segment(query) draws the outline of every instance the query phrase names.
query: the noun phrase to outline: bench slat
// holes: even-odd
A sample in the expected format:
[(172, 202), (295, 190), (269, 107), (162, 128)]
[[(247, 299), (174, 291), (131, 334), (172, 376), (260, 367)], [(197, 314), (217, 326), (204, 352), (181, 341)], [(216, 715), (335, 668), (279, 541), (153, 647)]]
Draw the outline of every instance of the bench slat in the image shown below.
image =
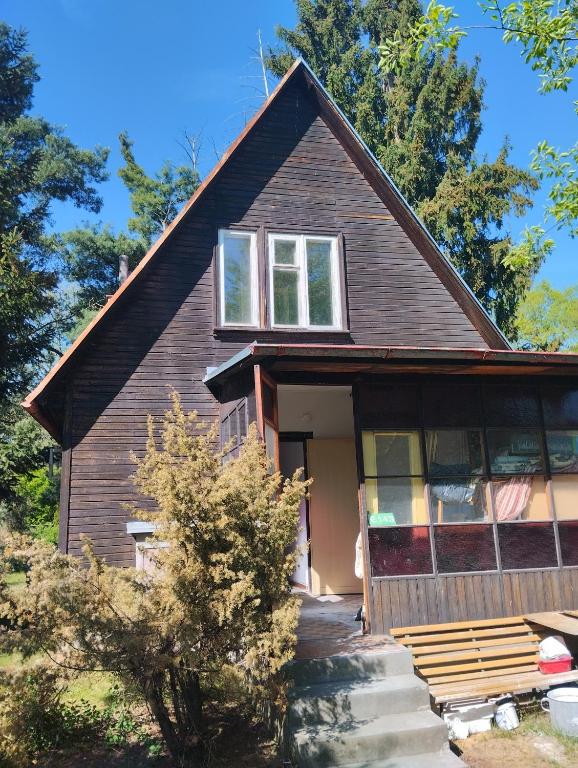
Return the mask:
[(449, 673), (453, 671), (457, 672), (475, 669), (483, 669), (515, 667), (518, 664), (522, 664), (537, 663), (539, 657), (534, 651), (530, 654), (511, 658), (489, 660), (480, 662), (471, 662), (463, 664), (456, 664), (437, 667), (431, 667), (419, 668), (420, 672), (427, 678)]
[(454, 643), (423, 646), (413, 649), (413, 655), (416, 660), (427, 654), (443, 653), (450, 650), (453, 651), (481, 649), (491, 648), (500, 646), (507, 647), (514, 645), (526, 644), (540, 641), (540, 636), (533, 634), (524, 634), (512, 638), (504, 637), (486, 640), (477, 640), (474, 636), (468, 641)]
[(525, 633), (532, 634), (533, 630), (531, 626), (522, 622), (521, 624), (509, 627), (501, 627), (481, 629), (475, 629), (452, 632), (452, 631), (421, 635), (412, 635), (408, 634), (405, 638), (396, 636), (397, 640), (407, 646), (414, 646), (432, 643), (442, 643), (471, 638), (492, 637), (506, 637)]
[[(466, 692), (466, 687), (462, 685), (464, 682), (469, 684), (470, 681), (483, 680), (496, 677), (502, 677), (510, 673), (502, 668), (496, 669), (473, 671), (437, 677), (431, 680), (430, 689), (443, 684), (451, 685), (455, 683), (462, 691), (462, 693)], [(515, 674), (534, 672), (539, 671), (536, 663), (525, 665), (515, 667)]]
[(506, 646), (486, 648), (479, 650), (476, 649), (463, 651), (437, 653), (421, 656), (414, 656), (414, 664), (419, 668), (428, 664), (436, 664), (466, 661), (470, 659), (487, 660), (509, 656), (518, 656), (524, 654), (536, 654), (536, 644), (525, 644), (512, 647)]
[(555, 684), (569, 682), (578, 680), (578, 669), (567, 673), (560, 673), (553, 675), (544, 675), (539, 672), (532, 672), (525, 674), (510, 674), (494, 678), (490, 681), (483, 681), (468, 683), (467, 692), (464, 686), (457, 686), (431, 685), (430, 691), (436, 703), (443, 703), (463, 699), (465, 695), (497, 695), (503, 693), (519, 693), (535, 689), (544, 690)]
[(447, 629), (481, 628), (495, 626), (502, 627), (514, 624), (524, 624), (524, 616), (511, 617), (447, 623), (408, 627), (396, 628), (391, 630), (390, 634), (396, 638), (401, 634), (405, 633), (411, 635), (415, 635), (424, 632), (432, 632), (440, 630), (443, 631)]

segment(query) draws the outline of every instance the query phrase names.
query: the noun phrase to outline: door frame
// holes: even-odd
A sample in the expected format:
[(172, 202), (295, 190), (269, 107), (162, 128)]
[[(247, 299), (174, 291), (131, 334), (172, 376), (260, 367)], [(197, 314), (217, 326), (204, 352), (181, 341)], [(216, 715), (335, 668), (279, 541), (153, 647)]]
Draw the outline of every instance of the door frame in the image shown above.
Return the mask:
[[(292, 431), (290, 432), (280, 432), (278, 436), (280, 442), (296, 442), (302, 444), (303, 452), (303, 458), (304, 480), (309, 480), (307, 448), (307, 440), (313, 439), (313, 432), (298, 432)], [(307, 551), (307, 577), (308, 584), (304, 585), (297, 584), (297, 586), (302, 586), (309, 594), (311, 591), (311, 543), (310, 520), (309, 497), (306, 493), (305, 500), (306, 539), (308, 544)]]

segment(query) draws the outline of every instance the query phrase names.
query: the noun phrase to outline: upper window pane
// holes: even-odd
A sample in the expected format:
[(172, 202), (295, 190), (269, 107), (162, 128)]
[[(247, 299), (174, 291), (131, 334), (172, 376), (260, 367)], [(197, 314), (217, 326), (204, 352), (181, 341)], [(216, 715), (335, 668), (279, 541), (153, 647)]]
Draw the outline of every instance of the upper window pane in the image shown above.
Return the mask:
[(253, 285), (256, 281), (254, 259), (254, 234), (221, 232), (221, 286), (222, 320), (225, 324), (242, 325), (255, 325), (255, 302), (253, 294), (257, 287)]
[(389, 477), (396, 476), (418, 476), (422, 474), (422, 467), (419, 435), (418, 431), (389, 431), (387, 432), (364, 432), (362, 437), (363, 445), (365, 476)]
[(487, 436), (491, 470), (492, 474), (527, 474), (543, 471), (540, 434), (537, 430), (530, 430), (492, 429), (487, 431)]
[(447, 477), (477, 474), (483, 474), (483, 467), (481, 434), (479, 430), (428, 430), (426, 434), (426, 448), (428, 464), (428, 473), (430, 477)]
[(309, 315), (309, 324), (315, 326), (330, 326), (334, 325), (333, 310), (332, 271), (332, 246), (330, 241), (319, 241), (308, 239), (306, 242)]
[(569, 473), (578, 472), (578, 431), (546, 431), (546, 438), (550, 466), (552, 473)]
[(486, 423), (490, 426), (500, 427), (505, 426), (516, 426), (531, 427), (540, 425), (539, 407), (537, 394), (532, 391), (510, 387), (491, 387), (483, 388)]
[(288, 240), (276, 239), (274, 242), (274, 252), (275, 264), (280, 265), (296, 265), (296, 240)]
[(415, 385), (402, 384), (390, 385), (363, 383), (359, 385), (358, 410), (358, 416), (361, 426), (368, 429), (373, 429), (398, 427), (417, 427), (420, 422), (418, 414), (418, 391)]

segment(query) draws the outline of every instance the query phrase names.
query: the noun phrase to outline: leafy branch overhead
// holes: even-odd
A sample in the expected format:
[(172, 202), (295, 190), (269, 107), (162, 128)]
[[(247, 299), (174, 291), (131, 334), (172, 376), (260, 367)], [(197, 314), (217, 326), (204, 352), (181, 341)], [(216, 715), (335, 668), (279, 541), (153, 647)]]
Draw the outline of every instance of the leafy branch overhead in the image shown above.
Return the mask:
[[(458, 17), (453, 8), (431, 0), (424, 13), (415, 19), (404, 38), (397, 31), (383, 40), (380, 45), (380, 66), (384, 72), (400, 74), (421, 61), (431, 52), (456, 49), (460, 39), (473, 30), (493, 30), (501, 32), (504, 42), (518, 44), (524, 61), (540, 76), (540, 92), (567, 91), (573, 79), (573, 73), (578, 61), (578, 0), (522, 0), (504, 5), (496, 0), (479, 0), (478, 5), (490, 23), (477, 25), (449, 26)], [(569, 149), (559, 150), (543, 139), (532, 154), (531, 168), (540, 180), (549, 182), (549, 203), (545, 212), (545, 224), (526, 228), (520, 242), (505, 258), (505, 266), (515, 270), (539, 265), (556, 244), (546, 233), (551, 229), (564, 229), (574, 238), (578, 233), (578, 143)]]

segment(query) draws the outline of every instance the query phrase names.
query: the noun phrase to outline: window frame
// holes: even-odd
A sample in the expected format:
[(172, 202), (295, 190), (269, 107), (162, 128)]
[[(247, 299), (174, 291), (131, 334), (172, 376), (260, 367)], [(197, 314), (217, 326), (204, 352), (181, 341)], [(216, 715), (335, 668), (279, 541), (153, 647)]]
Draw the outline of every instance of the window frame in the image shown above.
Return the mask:
[[(257, 231), (238, 229), (218, 228), (218, 251), (217, 255), (218, 269), (218, 321), (223, 328), (260, 328), (260, 306), (259, 271), (257, 240)], [(236, 321), (227, 321), (225, 313), (226, 308), (225, 285), (225, 255), (224, 251), (225, 237), (240, 238), (249, 238), (251, 320), (247, 323)]]
[[(268, 320), (269, 327), (273, 330), (290, 331), (305, 330), (319, 332), (332, 332), (344, 330), (343, 306), (343, 293), (338, 236), (320, 235), (312, 233), (289, 233), (271, 231), (267, 232), (267, 256)], [(308, 241), (326, 242), (330, 244), (332, 319), (332, 325), (317, 325), (309, 323), (310, 317), (309, 304), (307, 246)], [(298, 276), (298, 325), (275, 323), (274, 273), (276, 269), (291, 272), (296, 272)], [(294, 265), (275, 264), (275, 243), (278, 240), (294, 241), (296, 257)]]

